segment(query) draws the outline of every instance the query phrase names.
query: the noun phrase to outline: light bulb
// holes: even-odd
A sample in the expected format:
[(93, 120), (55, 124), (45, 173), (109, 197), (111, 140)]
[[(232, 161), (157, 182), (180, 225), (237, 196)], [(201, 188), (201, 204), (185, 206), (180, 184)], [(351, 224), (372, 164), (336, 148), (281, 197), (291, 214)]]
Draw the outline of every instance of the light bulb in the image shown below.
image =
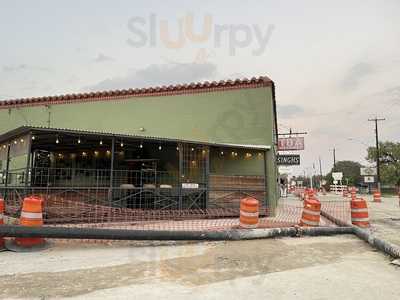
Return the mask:
[(159, 149), (160, 150), (162, 150), (162, 146), (160, 144)]
[(101, 139), (99, 143), (101, 145), (103, 145), (103, 141)]
[(143, 148), (143, 144), (141, 143), (139, 147), (142, 148)]
[(56, 142), (57, 145), (59, 143), (59, 139), (57, 137)]

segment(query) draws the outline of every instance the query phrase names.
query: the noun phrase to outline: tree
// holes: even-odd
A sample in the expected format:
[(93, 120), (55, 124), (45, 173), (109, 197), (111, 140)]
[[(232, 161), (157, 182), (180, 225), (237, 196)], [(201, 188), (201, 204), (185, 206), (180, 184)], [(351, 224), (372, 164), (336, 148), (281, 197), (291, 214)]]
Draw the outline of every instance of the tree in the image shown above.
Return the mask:
[(342, 172), (343, 174), (343, 178), (342, 182), (345, 184), (352, 185), (356, 185), (360, 183), (362, 179), (360, 175), (360, 169), (362, 166), (360, 163), (352, 161), (338, 161), (335, 166), (336, 167), (332, 168), (331, 172), (327, 174), (325, 178), (329, 184), (333, 184), (333, 180), (332, 173), (335, 172)]
[[(387, 185), (395, 185), (400, 187), (400, 143), (387, 141), (379, 143), (380, 155), (380, 163), (381, 183)], [(369, 147), (367, 150), (367, 160), (372, 163), (376, 164), (376, 147)]]

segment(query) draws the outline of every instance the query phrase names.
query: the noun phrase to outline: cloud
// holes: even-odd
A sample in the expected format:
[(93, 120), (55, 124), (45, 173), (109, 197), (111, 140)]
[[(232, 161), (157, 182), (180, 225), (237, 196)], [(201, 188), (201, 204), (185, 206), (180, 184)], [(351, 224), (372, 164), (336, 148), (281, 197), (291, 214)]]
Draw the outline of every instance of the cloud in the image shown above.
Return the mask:
[(29, 71), (42, 71), (47, 72), (51, 71), (51, 69), (43, 67), (38, 67), (32, 66), (25, 64), (20, 64), (18, 65), (6, 65), (2, 67), (2, 70), (5, 72), (10, 72)]
[(349, 69), (347, 71), (344, 76), (343, 80), (340, 83), (341, 90), (342, 89), (346, 91), (350, 91), (357, 88), (360, 84), (361, 80), (372, 74), (376, 71), (375, 67), (371, 64), (363, 62), (354, 65)]
[(377, 99), (383, 100), (391, 104), (400, 104), (400, 86), (395, 87), (391, 88), (390, 88), (383, 91), (379, 93), (374, 95)]
[(287, 119), (289, 119), (297, 117), (305, 112), (303, 108), (301, 106), (292, 104), (286, 105), (279, 105), (278, 103), (277, 108), (277, 110), (278, 118)]
[(187, 82), (200, 81), (215, 76), (217, 68), (215, 64), (209, 63), (197, 64), (199, 63), (171, 63), (167, 64), (154, 64), (142, 69), (130, 73), (125, 76), (117, 77), (104, 80), (92, 86), (87, 87), (88, 90), (103, 90), (122, 89), (160, 85), (174, 84)]
[(99, 53), (97, 57), (94, 60), (94, 62), (99, 63), (114, 61), (115, 59), (109, 56), (104, 55), (103, 53)]

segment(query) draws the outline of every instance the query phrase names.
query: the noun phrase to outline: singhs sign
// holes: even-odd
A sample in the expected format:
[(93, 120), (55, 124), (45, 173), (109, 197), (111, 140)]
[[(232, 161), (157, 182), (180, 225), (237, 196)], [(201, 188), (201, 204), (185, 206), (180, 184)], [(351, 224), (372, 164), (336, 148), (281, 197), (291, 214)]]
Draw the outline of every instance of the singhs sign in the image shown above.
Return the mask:
[(278, 151), (298, 150), (304, 150), (304, 137), (290, 137), (286, 138), (278, 138)]

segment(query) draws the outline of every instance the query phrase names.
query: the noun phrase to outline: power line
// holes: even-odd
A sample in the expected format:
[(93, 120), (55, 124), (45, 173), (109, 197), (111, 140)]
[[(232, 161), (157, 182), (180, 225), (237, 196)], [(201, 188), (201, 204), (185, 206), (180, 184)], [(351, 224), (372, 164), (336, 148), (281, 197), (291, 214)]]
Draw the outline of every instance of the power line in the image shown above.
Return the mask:
[(380, 179), (380, 161), (379, 142), (378, 123), (380, 121), (384, 121), (387, 119), (383, 118), (377, 118), (377, 117), (373, 119), (368, 119), (368, 121), (375, 122), (375, 131), (376, 149), (376, 159), (377, 177), (377, 186), (379, 192), (380, 190), (380, 184), (381, 186)]

